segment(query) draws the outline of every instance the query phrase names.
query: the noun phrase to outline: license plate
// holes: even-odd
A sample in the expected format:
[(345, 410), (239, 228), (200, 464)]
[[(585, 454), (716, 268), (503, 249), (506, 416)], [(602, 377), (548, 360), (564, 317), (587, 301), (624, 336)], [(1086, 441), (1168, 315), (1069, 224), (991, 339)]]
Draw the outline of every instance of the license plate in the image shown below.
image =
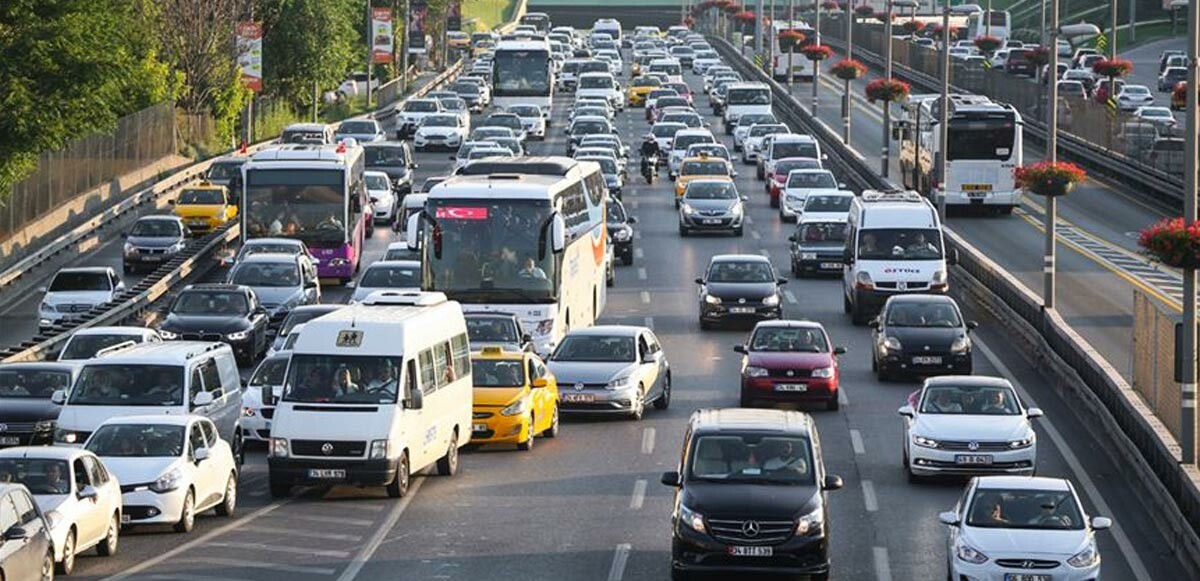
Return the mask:
[(807, 384), (778, 384), (774, 387), (775, 391), (788, 392), (803, 392), (807, 391)]
[(484, 432), (488, 430), (488, 428), (486, 424), (479, 423), (475, 423), (471, 425), (474, 432)]
[(564, 394), (562, 397), (563, 401), (567, 402), (582, 403), (594, 401), (594, 394)]
[(718, 225), (722, 222), (721, 221), (720, 219), (704, 219), (701, 223), (708, 225)]
[(755, 307), (730, 307), (729, 312), (735, 314), (751, 314), (755, 312)]
[(188, 221), (189, 225), (196, 226), (202, 226), (207, 224), (207, 219), (192, 219)]
[(966, 192), (988, 192), (992, 190), (992, 184), (962, 184), (962, 190)]
[(0, 437), (0, 445), (9, 446), (17, 445), (21, 442), (18, 437)]
[(750, 557), (769, 557), (773, 556), (773, 547), (767, 546), (732, 546), (728, 548), (729, 555), (733, 556)]
[(938, 356), (918, 356), (913, 358), (913, 365), (938, 365), (942, 363), (942, 357)]
[(346, 476), (346, 471), (343, 469), (308, 469), (308, 477), (316, 479), (344, 479)]
[(843, 265), (842, 263), (831, 263), (828, 262), (824, 263), (820, 263), (820, 268), (826, 270), (841, 269)]
[(1017, 574), (1009, 573), (1005, 575), (1005, 581), (1052, 581), (1052, 576), (1048, 574)]
[(143, 255), (141, 260), (148, 262), (155, 262), (162, 261), (163, 257), (162, 255)]
[(955, 455), (955, 463), (961, 465), (991, 465), (993, 461), (991, 455)]
[(967, 193), (970, 198), (975, 199), (980, 199), (985, 198), (988, 194), (988, 192), (982, 191), (968, 191)]
[(126, 525), (130, 523), (131, 522), (131, 518), (129, 514), (123, 514), (125, 513), (121, 514), (121, 524)]

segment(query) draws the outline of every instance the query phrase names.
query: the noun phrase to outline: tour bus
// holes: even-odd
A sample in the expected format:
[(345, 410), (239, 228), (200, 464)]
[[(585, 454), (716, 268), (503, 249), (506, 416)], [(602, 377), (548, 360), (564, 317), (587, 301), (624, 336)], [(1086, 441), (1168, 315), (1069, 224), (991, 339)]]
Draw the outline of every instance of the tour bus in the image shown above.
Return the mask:
[(948, 289), (947, 266), (955, 261), (948, 260), (939, 218), (936, 210), (927, 199), (913, 191), (885, 192), (867, 190), (851, 202), (846, 234), (843, 275), (844, 309), (856, 325), (864, 325), (875, 315), (890, 296), (908, 293), (946, 293)]
[(285, 145), (256, 152), (242, 168), (243, 184), (241, 211), (241, 230), (244, 240), (268, 237), (284, 237), (303, 241), (317, 260), (318, 276), (349, 281), (357, 270), (368, 229), (373, 228), (368, 196), (364, 181), (364, 149), (350, 141), (335, 145)]
[(528, 12), (519, 19), (519, 24), (524, 25), (531, 25), (535, 27), (539, 33), (546, 34), (550, 32), (551, 28), (551, 20), (547, 13), (533, 12)]
[(990, 13), (986, 11), (973, 12), (967, 16), (967, 39), (974, 39), (981, 36), (989, 35), (1004, 40), (1009, 39), (1011, 32), (1010, 23), (1011, 19), (1010, 12), (1005, 10), (992, 10)]
[[(814, 29), (802, 20), (772, 20), (772, 33), (769, 37), (774, 44), (773, 53), (772, 74), (775, 79), (783, 81), (787, 79), (789, 62), (788, 54), (780, 46), (779, 34), (785, 30), (795, 30), (804, 34), (805, 39), (815, 39)], [(799, 44), (790, 59), (793, 79), (798, 80), (802, 79), (811, 80), (815, 69), (810, 61), (800, 51)]]
[(899, 161), (905, 187), (927, 195), (942, 188), (948, 206), (978, 206), (1001, 213), (1010, 213), (1021, 204), (1022, 193), (1016, 186), (1012, 171), (1023, 164), (1023, 124), (1021, 116), (1011, 105), (994, 103), (985, 96), (957, 94), (950, 94), (950, 120), (947, 150), (947, 170), (944, 178), (940, 178), (936, 169), (941, 150), (940, 95), (911, 95), (902, 105), (905, 117), (895, 130), (900, 144)]
[(605, 308), (607, 254), (606, 211), (607, 188), (599, 164), (560, 157), (529, 158), (474, 161), (463, 172), (434, 187), (428, 194), (424, 211), (407, 222), (407, 246), (422, 251), (422, 290), (442, 293), (472, 309), (517, 313), (524, 328), (532, 331), (536, 352), (547, 356), (569, 329), (592, 326)]
[(282, 394), (273, 416), (269, 449), (269, 490), (274, 497), (285, 497), (295, 485), (330, 485), (385, 486), (389, 497), (404, 497), (412, 474), (436, 462), (439, 474), (450, 476), (457, 471), (458, 449), (470, 442), (473, 386), (468, 338), (461, 306), (439, 293), (376, 291), (362, 303), (343, 308), (306, 323), (303, 333), (294, 344)]
[(502, 110), (517, 104), (536, 104), (541, 109), (544, 119), (550, 120), (554, 86), (553, 61), (549, 42), (545, 40), (521, 40), (517, 41), (502, 41), (496, 47), (493, 58), (492, 89), (493, 105)]

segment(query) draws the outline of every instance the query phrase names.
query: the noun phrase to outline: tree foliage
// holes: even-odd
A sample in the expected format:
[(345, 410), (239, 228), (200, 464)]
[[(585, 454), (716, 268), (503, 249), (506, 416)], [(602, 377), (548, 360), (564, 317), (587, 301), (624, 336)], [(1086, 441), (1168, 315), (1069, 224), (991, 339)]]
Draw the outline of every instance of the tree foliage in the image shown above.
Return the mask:
[(357, 62), (365, 66), (366, 52), (360, 41), (360, 29), (365, 27), (365, 4), (360, 1), (302, 0), (259, 0), (259, 14), (264, 26), (263, 66), (264, 70), (264, 87), (267, 92), (281, 96), (300, 106), (307, 107), (313, 104), (314, 85), (320, 89), (336, 87)]

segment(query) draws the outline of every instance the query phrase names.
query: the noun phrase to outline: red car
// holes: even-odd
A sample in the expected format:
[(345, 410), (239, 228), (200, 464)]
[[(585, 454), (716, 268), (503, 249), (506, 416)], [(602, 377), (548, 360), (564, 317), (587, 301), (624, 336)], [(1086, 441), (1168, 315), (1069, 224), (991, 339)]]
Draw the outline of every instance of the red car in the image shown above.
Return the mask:
[(764, 405), (823, 403), (828, 410), (837, 410), (839, 406), (838, 393), (840, 374), (837, 357), (846, 351), (841, 347), (832, 347), (827, 333), (820, 323), (809, 321), (787, 320), (762, 321), (756, 325), (745, 344), (735, 346), (734, 351), (743, 354), (741, 370), (741, 407), (752, 407), (756, 404)]
[(775, 163), (774, 173), (767, 177), (765, 188), (771, 200), (771, 207), (776, 207), (784, 185), (787, 180), (790, 171), (798, 169), (822, 169), (822, 163), (817, 159), (796, 157), (781, 159)]
[(684, 97), (688, 101), (689, 105), (694, 105), (694, 97), (689, 85), (687, 83), (677, 82), (671, 82), (662, 85), (667, 88), (672, 88), (676, 90), (679, 96)]

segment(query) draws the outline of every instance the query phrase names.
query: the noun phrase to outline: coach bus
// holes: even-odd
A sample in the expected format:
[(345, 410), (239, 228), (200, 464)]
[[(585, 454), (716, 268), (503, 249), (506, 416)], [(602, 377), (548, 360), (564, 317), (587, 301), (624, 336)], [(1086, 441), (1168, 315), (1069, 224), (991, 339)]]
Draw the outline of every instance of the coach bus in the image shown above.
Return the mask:
[(549, 123), (554, 84), (553, 63), (549, 42), (544, 40), (501, 41), (495, 49), (493, 61), (493, 105), (502, 110), (518, 104), (537, 104)]

